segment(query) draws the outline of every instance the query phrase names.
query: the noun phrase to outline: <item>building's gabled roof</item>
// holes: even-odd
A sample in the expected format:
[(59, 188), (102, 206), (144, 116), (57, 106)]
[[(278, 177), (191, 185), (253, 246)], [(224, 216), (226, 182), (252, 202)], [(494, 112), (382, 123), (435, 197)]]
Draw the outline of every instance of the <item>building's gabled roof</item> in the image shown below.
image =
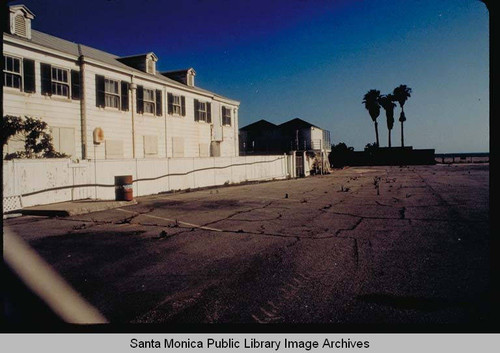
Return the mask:
[(257, 130), (276, 129), (277, 127), (278, 126), (274, 124), (263, 119), (248, 125), (241, 128), (239, 129), (241, 130), (246, 131), (253, 130)]
[(141, 57), (145, 57), (149, 55), (153, 56), (157, 61), (158, 59), (158, 57), (153, 53), (155, 52), (149, 52), (147, 53), (137, 54), (125, 56), (120, 57), (119, 59), (128, 59)]
[(321, 128), (299, 118), (295, 118), (279, 125), (277, 126), (280, 128), (288, 129), (293, 128), (307, 128), (314, 127), (320, 129), (322, 129)]
[(17, 4), (19, 5), (13, 5), (9, 6), (10, 11), (13, 12), (17, 11), (18, 10), (24, 11), (30, 19), (34, 19), (35, 16), (33, 12), (26, 7), (26, 6), (22, 4)]
[(31, 33), (32, 35), (31, 39), (24, 38), (19, 36), (4, 32), (4, 36), (29, 43), (31, 43), (77, 57), (82, 55), (86, 58), (94, 60), (130, 72), (135, 73), (144, 77), (151, 77), (177, 88), (192, 90), (203, 94), (239, 103), (233, 99), (219, 95), (213, 92), (193, 86), (188, 86), (162, 75), (158, 72), (152, 74), (141, 71), (125, 64), (119, 61), (121, 57), (104, 51), (73, 42), (32, 29)]

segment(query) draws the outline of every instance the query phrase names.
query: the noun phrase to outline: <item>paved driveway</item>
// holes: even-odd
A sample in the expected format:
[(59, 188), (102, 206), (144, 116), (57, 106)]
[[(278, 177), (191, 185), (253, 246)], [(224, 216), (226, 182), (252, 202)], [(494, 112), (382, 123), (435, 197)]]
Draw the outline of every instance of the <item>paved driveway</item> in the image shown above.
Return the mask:
[(138, 205), (85, 215), (56, 219), (29, 217), (7, 220), (6, 225), (23, 237), (81, 293), (112, 322), (160, 322), (357, 323), (452, 323), (472, 324), (486, 322), (490, 309), (487, 294), (490, 283), (489, 268), (488, 165), (467, 165), (349, 168), (323, 176), (138, 198)]

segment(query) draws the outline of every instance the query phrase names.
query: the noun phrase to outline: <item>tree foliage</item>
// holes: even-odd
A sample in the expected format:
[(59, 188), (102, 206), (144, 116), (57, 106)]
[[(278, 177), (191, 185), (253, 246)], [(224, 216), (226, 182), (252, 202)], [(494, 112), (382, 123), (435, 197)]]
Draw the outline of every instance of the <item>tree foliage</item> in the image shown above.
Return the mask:
[(411, 98), (412, 89), (406, 85), (400, 85), (393, 90), (393, 95), (395, 99), (399, 104), (402, 109), (406, 101), (410, 96)]
[(388, 95), (384, 95), (379, 98), (379, 102), (381, 106), (382, 106), (386, 113), (387, 122), (387, 126), (388, 130), (392, 130), (394, 125), (394, 109), (396, 105), (397, 104), (393, 103), (395, 99), (393, 95), (389, 94)]
[(374, 123), (376, 138), (376, 142), (379, 146), (378, 125), (376, 120), (380, 113), (380, 106), (379, 102), (380, 96), (380, 90), (371, 89), (365, 94), (362, 102), (365, 106), (369, 113)]
[(68, 155), (55, 151), (52, 140), (52, 137), (49, 129), (47, 123), (39, 119), (26, 116), (24, 119), (14, 116), (4, 116), (1, 123), (1, 132), (2, 146), (4, 146), (12, 136), (18, 135), (22, 135), (24, 139), (24, 151), (19, 151), (5, 155), (5, 159), (24, 158), (65, 158), (69, 157)]
[(375, 122), (378, 117), (380, 113), (380, 103), (379, 105), (380, 92), (379, 90), (371, 89), (365, 94), (362, 102), (365, 106), (365, 107), (368, 111), (373, 121)]
[(345, 143), (341, 142), (336, 145), (334, 143), (331, 147), (331, 151), (328, 157), (331, 167), (338, 168), (343, 167), (348, 164), (352, 156), (354, 151), (354, 147), (348, 147)]

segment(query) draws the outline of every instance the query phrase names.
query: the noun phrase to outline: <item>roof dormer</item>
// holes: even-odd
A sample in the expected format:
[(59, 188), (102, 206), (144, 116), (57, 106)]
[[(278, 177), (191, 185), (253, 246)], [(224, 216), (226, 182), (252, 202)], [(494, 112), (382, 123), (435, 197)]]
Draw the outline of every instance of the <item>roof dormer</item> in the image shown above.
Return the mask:
[(31, 39), (31, 21), (35, 16), (26, 6), (22, 5), (14, 5), (9, 7), (9, 15), (10, 33), (16, 35), (29, 39)]
[(189, 68), (189, 69), (170, 71), (161, 72), (161, 75), (172, 79), (178, 82), (182, 83), (191, 87), (194, 87), (195, 83), (194, 82), (194, 77), (196, 76), (196, 72), (193, 68)]
[(118, 58), (117, 60), (127, 65), (142, 71), (152, 74), (156, 74), (156, 62), (158, 61), (158, 57), (152, 52), (149, 53), (136, 55)]

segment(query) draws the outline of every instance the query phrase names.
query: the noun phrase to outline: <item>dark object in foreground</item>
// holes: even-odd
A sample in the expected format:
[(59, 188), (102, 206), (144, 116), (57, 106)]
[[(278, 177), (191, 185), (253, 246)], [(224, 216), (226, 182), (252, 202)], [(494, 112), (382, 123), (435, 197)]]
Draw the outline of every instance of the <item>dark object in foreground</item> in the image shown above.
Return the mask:
[(372, 148), (367, 148), (363, 151), (358, 151), (346, 150), (340, 155), (332, 155), (330, 158), (331, 165), (334, 167), (353, 166), (365, 166), (388, 165), (431, 165), (435, 164), (435, 149), (413, 149), (413, 147), (402, 147), (382, 148), (370, 147)]

